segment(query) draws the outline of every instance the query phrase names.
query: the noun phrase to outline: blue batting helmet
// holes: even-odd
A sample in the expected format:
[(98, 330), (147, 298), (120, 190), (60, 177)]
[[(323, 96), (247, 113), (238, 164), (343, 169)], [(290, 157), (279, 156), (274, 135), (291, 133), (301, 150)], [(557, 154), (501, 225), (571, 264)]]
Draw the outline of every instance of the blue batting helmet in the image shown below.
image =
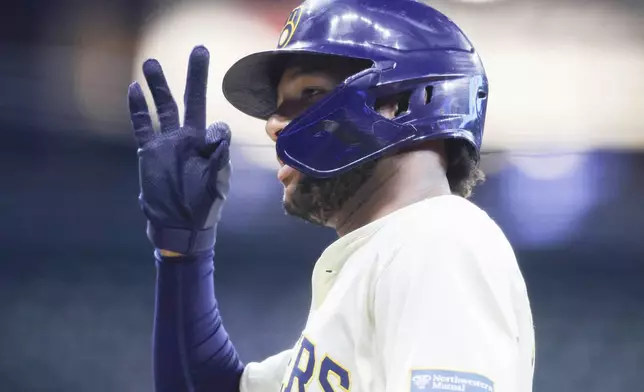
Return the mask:
[[(310, 176), (320, 178), (331, 177), (383, 155), (425, 140), (455, 138), (469, 142), (478, 157), (485, 121), (488, 90), (487, 77), (479, 57), (467, 37), (451, 20), (433, 8), (414, 0), (308, 0), (291, 13), (279, 39), (278, 49), (254, 54), (239, 60), (224, 77), (223, 90), (229, 102), (244, 113), (265, 120), (276, 111), (276, 82), (273, 74), (275, 67), (288, 63), (289, 56), (300, 54), (339, 56), (370, 61), (372, 66), (347, 78), (334, 91), (293, 119), (278, 136), (276, 147), (279, 158), (288, 165)], [(410, 98), (407, 110), (391, 120), (381, 116), (374, 106), (377, 99), (404, 93)]]

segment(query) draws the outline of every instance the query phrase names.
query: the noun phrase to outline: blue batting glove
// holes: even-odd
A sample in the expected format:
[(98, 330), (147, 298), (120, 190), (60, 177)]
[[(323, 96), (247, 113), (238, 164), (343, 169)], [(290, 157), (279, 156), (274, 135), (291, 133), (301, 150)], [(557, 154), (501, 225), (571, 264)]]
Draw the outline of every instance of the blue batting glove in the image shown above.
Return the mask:
[(191, 254), (212, 249), (215, 243), (215, 231), (230, 184), (231, 167), (229, 157), (231, 134), (227, 125), (219, 121), (206, 128), (206, 94), (209, 60), (209, 52), (204, 46), (198, 46), (191, 53), (189, 62), (186, 88), (184, 97), (185, 103), (184, 125), (180, 125), (177, 105), (171, 93), (159, 62), (155, 60), (147, 60), (143, 66), (143, 72), (153, 97), (160, 123), (161, 132), (155, 132), (143, 92), (139, 84), (133, 82), (128, 91), (129, 107), (134, 134), (139, 146), (140, 205), (148, 221), (147, 236), (156, 248), (183, 254)]

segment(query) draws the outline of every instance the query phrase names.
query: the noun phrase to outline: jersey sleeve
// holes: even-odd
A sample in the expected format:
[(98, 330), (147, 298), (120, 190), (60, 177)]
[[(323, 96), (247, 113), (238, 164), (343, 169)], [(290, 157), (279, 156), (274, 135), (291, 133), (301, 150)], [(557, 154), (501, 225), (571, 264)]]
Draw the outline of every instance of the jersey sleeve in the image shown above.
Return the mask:
[(250, 363), (245, 366), (240, 385), (240, 392), (276, 392), (280, 391), (281, 386), (286, 370), (289, 361), (291, 357), (291, 350), (286, 350), (263, 361), (258, 363)]
[(383, 269), (375, 283), (373, 310), (376, 338), (386, 380), (386, 392), (419, 391), (517, 392), (516, 367), (518, 353), (516, 320), (512, 316), (510, 295), (504, 286), (504, 268), (494, 259), (495, 251), (475, 249), (456, 238), (445, 236), (434, 241), (418, 241), (401, 246)]

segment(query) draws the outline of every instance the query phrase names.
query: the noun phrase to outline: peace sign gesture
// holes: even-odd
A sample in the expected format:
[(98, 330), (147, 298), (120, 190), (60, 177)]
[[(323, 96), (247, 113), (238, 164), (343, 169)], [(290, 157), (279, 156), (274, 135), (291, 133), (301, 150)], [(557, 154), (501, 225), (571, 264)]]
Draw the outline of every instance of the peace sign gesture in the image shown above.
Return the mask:
[(222, 122), (215, 123), (206, 128), (206, 97), (209, 61), (209, 52), (204, 46), (196, 46), (190, 55), (184, 100), (185, 104), (184, 125), (180, 124), (178, 108), (169, 88), (160, 63), (152, 58), (143, 64), (143, 72), (154, 101), (160, 125), (160, 132), (155, 131), (141, 86), (135, 82), (129, 87), (128, 94), (129, 109), (135, 137), (139, 147), (140, 205), (148, 220), (148, 236), (156, 248), (187, 254), (208, 250), (214, 246), (215, 230), (229, 188), (230, 174), (229, 150), (231, 135), (228, 126)]

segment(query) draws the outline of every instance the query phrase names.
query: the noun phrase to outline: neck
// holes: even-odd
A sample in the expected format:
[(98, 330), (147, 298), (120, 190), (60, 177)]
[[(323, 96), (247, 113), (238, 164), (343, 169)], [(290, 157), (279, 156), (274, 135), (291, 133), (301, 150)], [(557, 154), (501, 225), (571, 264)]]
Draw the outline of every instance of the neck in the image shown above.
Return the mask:
[(445, 164), (441, 154), (431, 150), (416, 150), (382, 159), (378, 164), (374, 174), (344, 206), (340, 212), (330, 221), (340, 237), (400, 209), (425, 199), (433, 197), (451, 194), (445, 171)]

